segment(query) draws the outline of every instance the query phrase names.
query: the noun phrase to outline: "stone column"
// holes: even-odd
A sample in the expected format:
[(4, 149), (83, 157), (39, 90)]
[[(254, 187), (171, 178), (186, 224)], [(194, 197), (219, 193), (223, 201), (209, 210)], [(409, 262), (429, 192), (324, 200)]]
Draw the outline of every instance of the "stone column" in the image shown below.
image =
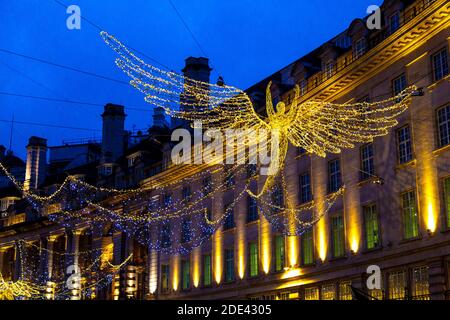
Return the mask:
[(58, 236), (53, 235), (48, 237), (47, 238), (47, 259), (46, 263), (47, 273), (47, 279), (50, 280), (52, 279), (53, 271), (53, 258), (54, 244), (58, 237)]
[(6, 248), (0, 248), (0, 274), (4, 275), (3, 274), (4, 268), (4, 257), (7, 250)]

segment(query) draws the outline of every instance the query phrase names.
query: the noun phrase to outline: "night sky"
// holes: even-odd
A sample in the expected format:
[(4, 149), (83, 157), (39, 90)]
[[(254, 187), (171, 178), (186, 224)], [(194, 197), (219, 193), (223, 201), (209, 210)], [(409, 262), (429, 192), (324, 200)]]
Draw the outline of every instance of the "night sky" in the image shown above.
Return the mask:
[[(215, 82), (219, 74), (223, 76), (227, 84), (245, 89), (306, 54), (348, 27), (354, 18), (366, 16), (366, 7), (372, 4), (381, 4), (381, 0), (342, 0), (338, 1), (262, 0), (172, 0), (209, 58), (214, 69), (210, 81)], [(125, 76), (114, 64), (114, 53), (102, 42), (97, 29), (85, 21), (81, 21), (81, 30), (68, 30), (66, 26), (67, 13), (64, 8), (52, 0), (0, 0), (0, 49), (7, 50), (121, 80), (127, 80)], [(182, 69), (186, 56), (201, 56), (202, 52), (185, 28), (168, 0), (62, 0), (66, 5), (77, 4), (81, 9), (81, 15), (133, 47), (176, 71)], [(130, 130), (147, 129), (151, 123), (151, 106), (143, 102), (143, 96), (128, 85), (96, 78), (29, 60), (0, 51), (0, 93), (28, 95), (85, 102), (102, 105), (111, 102), (148, 111), (127, 110), (126, 128)], [(59, 144), (64, 140), (100, 137), (102, 107), (98, 106), (53, 102), (0, 94), (0, 143), (9, 148), (11, 124), (1, 121), (14, 119), (18, 121), (81, 128), (90, 130), (54, 128), (15, 124), (13, 131), (12, 150), (21, 157), (25, 157), (25, 147), (29, 136), (35, 135), (47, 138), (50, 146)]]

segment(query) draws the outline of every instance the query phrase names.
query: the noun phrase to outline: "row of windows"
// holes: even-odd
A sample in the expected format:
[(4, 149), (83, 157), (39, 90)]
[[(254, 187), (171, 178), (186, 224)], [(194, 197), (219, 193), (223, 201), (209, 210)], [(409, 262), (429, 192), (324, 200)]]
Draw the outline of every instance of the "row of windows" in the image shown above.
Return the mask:
[[(401, 202), (403, 222), (403, 233), (404, 239), (411, 239), (419, 237), (419, 221), (415, 191), (411, 190), (401, 194)], [(379, 218), (377, 207), (374, 203), (362, 207), (365, 244), (368, 250), (378, 248), (381, 244)], [(342, 214), (333, 214), (330, 219), (331, 250), (334, 258), (345, 256), (345, 235), (344, 222)], [(390, 273), (389, 278), (389, 289), (388, 293), (389, 299), (401, 299), (405, 297), (406, 270), (402, 270), (397, 273)], [(301, 264), (305, 266), (314, 264), (314, 242), (313, 231), (310, 229), (300, 236), (301, 252)], [(276, 272), (284, 270), (286, 262), (285, 236), (278, 235), (273, 238), (274, 268)], [(260, 274), (258, 242), (249, 242), (248, 247), (248, 277), (254, 277)], [(224, 278), (227, 283), (235, 280), (235, 254), (234, 249), (224, 249)], [(425, 269), (418, 268), (413, 270), (413, 287), (415, 295), (426, 295), (428, 288), (426, 284), (427, 278)], [(332, 287), (323, 287), (319, 296), (319, 289), (316, 287), (305, 290), (305, 299), (312, 298), (330, 299), (336, 296)], [(202, 260), (203, 285), (208, 286), (212, 284), (212, 259), (210, 254), (205, 254)], [(183, 260), (181, 268), (182, 272), (182, 288), (187, 290), (190, 286), (190, 266), (188, 260)], [(444, 190), (447, 215), (447, 227), (450, 228), (450, 176), (444, 180)], [(163, 291), (169, 289), (169, 265), (161, 265), (161, 283)], [(380, 297), (380, 292), (374, 291), (370, 294), (376, 297)]]

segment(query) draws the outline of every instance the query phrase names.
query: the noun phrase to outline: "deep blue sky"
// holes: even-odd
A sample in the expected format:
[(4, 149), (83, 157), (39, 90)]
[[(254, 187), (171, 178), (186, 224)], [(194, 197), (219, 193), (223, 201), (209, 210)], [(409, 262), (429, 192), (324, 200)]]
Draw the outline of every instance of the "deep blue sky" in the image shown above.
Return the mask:
[[(348, 27), (354, 18), (365, 16), (367, 7), (371, 4), (381, 4), (382, 0), (328, 0), (314, 1), (283, 0), (172, 0), (208, 55), (214, 68), (211, 80), (215, 82), (220, 73), (227, 83), (245, 89), (319, 46)], [(97, 73), (118, 79), (127, 80), (113, 63), (114, 55), (101, 40), (96, 29), (82, 20), (81, 30), (67, 30), (65, 9), (51, 0), (0, 0), (0, 48)], [(183, 67), (184, 59), (190, 55), (200, 56), (201, 52), (175, 13), (168, 0), (61, 0), (67, 4), (78, 4), (81, 9), (81, 14), (131, 46), (177, 71)], [(0, 52), (0, 92), (6, 92), (103, 104), (111, 102), (148, 110), (148, 112), (127, 110), (126, 129), (146, 129), (151, 122), (151, 106), (146, 104), (140, 94), (130, 87), (41, 64)], [(0, 95), (0, 120), (10, 120), (14, 114), (15, 120), (87, 128), (94, 130), (101, 129), (101, 108), (83, 105), (75, 105)], [(28, 137), (32, 135), (42, 136), (49, 140), (49, 145), (59, 145), (63, 139), (98, 137), (101, 132), (31, 126), (16, 124), (13, 133), (13, 151), (23, 158)], [(0, 143), (9, 146), (10, 124), (0, 122)]]

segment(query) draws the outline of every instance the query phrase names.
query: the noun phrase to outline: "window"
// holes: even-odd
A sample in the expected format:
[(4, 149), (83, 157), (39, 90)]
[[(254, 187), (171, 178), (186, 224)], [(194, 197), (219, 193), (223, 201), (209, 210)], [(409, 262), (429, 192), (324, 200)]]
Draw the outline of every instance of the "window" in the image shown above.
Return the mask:
[(228, 230), (233, 228), (235, 227), (234, 218), (234, 208), (229, 204), (227, 205), (226, 205), (224, 209), (226, 217), (225, 219), (224, 226), (224, 230)]
[(405, 74), (403, 74), (398, 77), (394, 79), (392, 83), (392, 87), (394, 95), (398, 95), (399, 94), (406, 89), (407, 85), (406, 77)]
[(365, 228), (366, 248), (370, 250), (376, 248), (380, 245), (379, 236), (379, 223), (377, 210), (376, 205), (372, 204), (371, 205), (363, 206), (363, 212)]
[(169, 207), (172, 203), (172, 197), (171, 193), (165, 193), (163, 196), (163, 204), (165, 208)]
[(302, 257), (302, 261), (303, 265), (308, 265), (313, 264), (314, 260), (314, 255), (313, 236), (313, 232), (312, 228), (310, 228), (305, 231), (301, 237), (301, 243), (302, 251), (301, 249)]
[(449, 177), (444, 180), (444, 191), (445, 197), (444, 201), (446, 208), (445, 213), (446, 211), (447, 228), (450, 228), (450, 177)]
[(439, 147), (443, 147), (450, 144), (450, 105), (446, 106), (437, 110), (438, 132), (439, 143)]
[(247, 199), (247, 221), (248, 223), (251, 222), (258, 220), (258, 214), (257, 201), (254, 197), (250, 196), (248, 196)]
[(257, 173), (257, 168), (256, 164), (249, 164), (247, 167), (247, 178), (251, 178), (255, 176)]
[(273, 188), (271, 194), (271, 198), (273, 206), (271, 208), (272, 214), (276, 214), (281, 212), (284, 205), (284, 199), (283, 190), (281, 186), (282, 185), (276, 184)]
[(234, 253), (233, 249), (225, 249), (225, 280), (226, 282), (230, 282), (234, 280)]
[(229, 188), (235, 185), (234, 173), (232, 171), (228, 171), (230, 172), (227, 172), (225, 179), (225, 184), (227, 188)]
[(254, 277), (258, 275), (258, 248), (257, 243), (249, 243), (248, 251), (249, 253), (249, 273), (250, 277)]
[(402, 207), (403, 213), (404, 235), (404, 239), (410, 239), (418, 237), (419, 233), (418, 232), (418, 216), (415, 196), (415, 192), (413, 191), (406, 192), (402, 194)]
[(310, 179), (310, 175), (309, 173), (305, 173), (301, 175), (300, 174), (299, 181), (300, 199), (299, 199), (301, 204), (309, 202), (312, 200), (311, 185)]
[(305, 80), (301, 80), (300, 83), (300, 93), (302, 96), (306, 94), (307, 92), (307, 81)]
[(321, 299), (324, 300), (335, 300), (335, 284), (324, 284), (326, 285), (322, 285), (321, 295)]
[(184, 260), (181, 262), (182, 270), (182, 289), (185, 290), (189, 289), (190, 287), (190, 263), (188, 260)]
[(319, 288), (315, 287), (311, 287), (313, 288), (306, 288), (305, 291), (305, 300), (319, 300)]
[(390, 34), (394, 33), (395, 31), (399, 29), (400, 25), (400, 16), (399, 12), (396, 12), (390, 17), (389, 22), (389, 28)]
[(190, 186), (184, 186), (182, 190), (182, 197), (185, 202), (189, 202), (190, 201), (192, 196)]
[(170, 224), (164, 224), (161, 229), (161, 245), (163, 248), (167, 248), (171, 246), (171, 235)]
[(340, 215), (333, 216), (331, 219), (331, 230), (333, 249), (333, 257), (340, 257), (344, 255), (345, 254), (344, 245), (345, 247), (344, 228), (343, 217), (340, 213)]
[(430, 300), (429, 293), (428, 267), (426, 266), (421, 266), (423, 267), (414, 268), (413, 271), (413, 298), (419, 300)]
[(407, 271), (403, 270), (402, 271), (398, 271), (390, 273), (389, 276), (389, 299), (393, 299), (400, 300), (405, 298), (406, 294), (406, 272)]
[(211, 193), (212, 191), (212, 179), (209, 175), (208, 177), (204, 178), (202, 182), (203, 188), (203, 192), (205, 195)]
[(276, 235), (278, 236), (275, 236), (275, 271), (281, 271), (284, 269), (285, 265), (285, 243), (284, 236), (280, 235)]
[(181, 242), (183, 243), (187, 243), (191, 241), (192, 235), (192, 222), (190, 218), (186, 217), (184, 217), (182, 221), (182, 229)]
[(328, 164), (328, 192), (331, 193), (338, 191), (341, 186), (340, 162), (340, 161), (341, 160), (337, 159), (336, 160), (330, 161)]
[(169, 290), (169, 265), (165, 264), (161, 265), (161, 288), (162, 292), (165, 292)]
[(330, 78), (333, 74), (334, 68), (334, 62), (332, 61), (330, 61), (325, 64), (325, 72), (326, 78)]
[(443, 49), (432, 56), (432, 62), (434, 81), (437, 81), (444, 78), (444, 77), (448, 75), (448, 56), (447, 51), (445, 48)]
[(412, 147), (410, 134), (410, 130), (409, 126), (405, 126), (397, 130), (398, 154), (399, 163), (402, 164), (402, 163), (406, 163), (412, 160)]
[(360, 152), (361, 161), (360, 180), (363, 181), (368, 179), (374, 176), (375, 174), (374, 164), (374, 160), (373, 143), (369, 143), (361, 147)]
[(212, 270), (211, 255), (209, 254), (203, 256), (203, 285), (206, 286), (210, 286), (212, 283)]
[(353, 49), (354, 56), (356, 59), (362, 56), (366, 51), (366, 40), (363, 38), (355, 42), (354, 51)]
[(351, 281), (341, 281), (339, 284), (339, 300), (351, 300), (353, 299), (351, 287)]

